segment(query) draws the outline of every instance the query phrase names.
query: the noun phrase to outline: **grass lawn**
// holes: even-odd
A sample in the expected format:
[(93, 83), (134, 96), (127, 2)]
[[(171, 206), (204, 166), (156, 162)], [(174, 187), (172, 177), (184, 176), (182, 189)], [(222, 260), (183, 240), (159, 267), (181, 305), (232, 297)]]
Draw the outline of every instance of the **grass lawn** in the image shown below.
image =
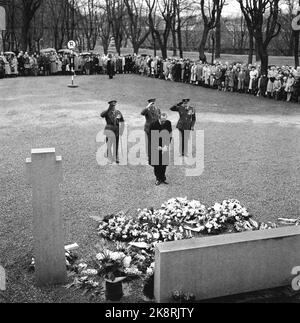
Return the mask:
[[(64, 179), (61, 196), (66, 235), (66, 244), (77, 242), (80, 246), (79, 255), (84, 258), (93, 252), (99, 240), (96, 234), (96, 223), (89, 217), (93, 215), (103, 216), (122, 210), (133, 212), (142, 207), (157, 207), (170, 198), (180, 196), (199, 200), (208, 205), (230, 198), (239, 199), (258, 220), (275, 221), (279, 217), (299, 217), (299, 209), (300, 105), (233, 93), (223, 93), (213, 90), (130, 75), (118, 75), (112, 82), (105, 76), (81, 76), (76, 79), (80, 86), (77, 90), (66, 87), (70, 82), (69, 77), (54, 77), (22, 78), (0, 80), (0, 142), (1, 146), (0, 163), (0, 262), (8, 271), (8, 290), (0, 295), (0, 302), (85, 302), (89, 300), (78, 292), (68, 291), (63, 288), (39, 289), (33, 285), (33, 275), (26, 272), (32, 256), (31, 191), (25, 176), (25, 159), (30, 156), (31, 148), (56, 147), (58, 155), (63, 156)], [(140, 113), (150, 97), (157, 97), (161, 109), (165, 111), (185, 97), (190, 97), (198, 113), (197, 129), (205, 130), (205, 172), (199, 177), (185, 177), (183, 167), (170, 167), (168, 171), (169, 186), (155, 187), (152, 168), (145, 166), (100, 167), (96, 161), (96, 153), (99, 146), (96, 142), (97, 133), (103, 130), (104, 122), (99, 118), (100, 112), (107, 108), (107, 101), (116, 98), (130, 128), (143, 127), (144, 120)], [(129, 291), (123, 302), (142, 301)], [(169, 115), (174, 125), (178, 116), (170, 111)], [(131, 288), (140, 289), (138, 284)]]

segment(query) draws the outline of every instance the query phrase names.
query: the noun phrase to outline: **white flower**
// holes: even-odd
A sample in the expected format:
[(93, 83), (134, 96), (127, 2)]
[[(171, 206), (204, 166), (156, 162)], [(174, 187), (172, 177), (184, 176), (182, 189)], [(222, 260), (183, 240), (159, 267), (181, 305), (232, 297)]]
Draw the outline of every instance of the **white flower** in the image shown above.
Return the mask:
[(96, 255), (96, 259), (99, 261), (103, 260), (105, 257), (106, 256), (102, 253), (100, 253)]
[(93, 288), (95, 288), (99, 287), (100, 284), (97, 282), (92, 281), (91, 284)]
[(88, 266), (88, 265), (84, 263), (80, 263), (78, 266), (79, 270), (83, 270), (87, 268)]
[(132, 257), (130, 256), (128, 256), (124, 258), (123, 263), (125, 268), (129, 268), (131, 264), (132, 260)]
[(213, 227), (214, 226), (210, 223), (208, 223), (204, 226), (208, 229), (212, 229)]
[(126, 268), (125, 270), (125, 274), (138, 276), (142, 274), (141, 271), (139, 271), (137, 267), (129, 267), (131, 268)]
[(216, 203), (213, 208), (215, 208), (213, 209), (217, 212), (221, 212), (222, 210), (222, 205), (218, 203)]
[(117, 261), (122, 259), (126, 256), (125, 255), (124, 253), (116, 252), (112, 252), (110, 253), (110, 257), (113, 261)]
[(81, 274), (90, 276), (94, 276), (98, 275), (98, 271), (94, 269), (87, 269), (83, 271), (82, 272)]
[(158, 240), (160, 236), (159, 233), (154, 233), (153, 236), (154, 239), (157, 240)]

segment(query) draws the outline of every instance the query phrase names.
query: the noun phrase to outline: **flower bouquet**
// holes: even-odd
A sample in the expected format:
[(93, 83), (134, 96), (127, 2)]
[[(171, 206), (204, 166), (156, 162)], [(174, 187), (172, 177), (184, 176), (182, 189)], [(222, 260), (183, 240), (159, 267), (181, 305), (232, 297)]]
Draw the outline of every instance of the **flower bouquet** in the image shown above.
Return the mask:
[(104, 277), (106, 285), (106, 295), (107, 299), (115, 301), (121, 299), (123, 295), (123, 289), (122, 284), (125, 280), (134, 278), (138, 277), (142, 274), (138, 268), (134, 263), (133, 265), (133, 260), (131, 256), (123, 251), (117, 250), (118, 251), (113, 251), (106, 249), (96, 255), (96, 260), (95, 264), (98, 269), (98, 274), (103, 277)]

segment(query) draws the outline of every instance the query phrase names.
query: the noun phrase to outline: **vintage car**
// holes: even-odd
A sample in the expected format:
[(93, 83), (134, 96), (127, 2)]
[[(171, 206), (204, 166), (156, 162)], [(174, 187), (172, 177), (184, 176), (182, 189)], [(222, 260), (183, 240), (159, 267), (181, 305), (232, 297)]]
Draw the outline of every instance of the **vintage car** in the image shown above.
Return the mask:
[(4, 54), (6, 59), (5, 66), (5, 74), (9, 76), (17, 76), (18, 74), (18, 63), (17, 58), (15, 53), (10, 51), (4, 52)]

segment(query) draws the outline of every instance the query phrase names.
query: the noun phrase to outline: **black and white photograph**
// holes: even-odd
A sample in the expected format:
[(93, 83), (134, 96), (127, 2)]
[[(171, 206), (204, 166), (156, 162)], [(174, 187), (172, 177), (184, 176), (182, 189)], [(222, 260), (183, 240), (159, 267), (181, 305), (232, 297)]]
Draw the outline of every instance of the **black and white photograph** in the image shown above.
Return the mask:
[(0, 0), (0, 303), (98, 304), (103, 306), (100, 319), (169, 319), (176, 320), (197, 318), (208, 303), (300, 303), (300, 0)]

